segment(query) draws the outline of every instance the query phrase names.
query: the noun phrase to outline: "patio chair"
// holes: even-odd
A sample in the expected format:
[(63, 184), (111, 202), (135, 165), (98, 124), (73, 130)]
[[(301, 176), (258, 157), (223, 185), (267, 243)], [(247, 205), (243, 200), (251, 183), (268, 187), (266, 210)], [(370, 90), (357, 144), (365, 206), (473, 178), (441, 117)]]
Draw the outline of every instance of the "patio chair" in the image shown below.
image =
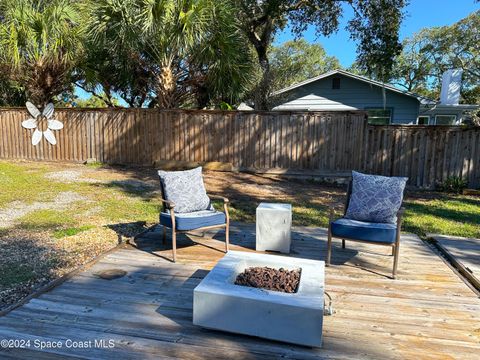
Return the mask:
[[(160, 223), (163, 228), (163, 242), (165, 245), (166, 239), (166, 228), (171, 229), (172, 241), (173, 262), (176, 262), (176, 233), (186, 233), (192, 231), (203, 231), (216, 228), (225, 228), (225, 252), (228, 252), (229, 246), (229, 213), (228, 208), (229, 200), (223, 197), (209, 196), (206, 193), (202, 173), (202, 168), (199, 167), (191, 170), (181, 171), (157, 171), (160, 179), (162, 198), (162, 210), (160, 214)], [(215, 210), (211, 203), (210, 199), (218, 199), (223, 200), (223, 212)]]
[[(344, 250), (346, 241), (361, 242), (392, 247), (393, 264), (392, 279), (396, 278), (399, 257), (400, 235), (404, 208), (402, 207), (403, 193), (407, 178), (392, 178), (362, 174), (352, 171), (352, 181), (349, 182), (346, 201), (342, 217), (335, 220), (335, 210), (332, 206), (330, 210), (328, 236), (326, 266), (330, 266), (332, 249), (332, 238), (342, 238), (342, 247)], [(355, 197), (356, 204), (352, 204), (352, 197)]]

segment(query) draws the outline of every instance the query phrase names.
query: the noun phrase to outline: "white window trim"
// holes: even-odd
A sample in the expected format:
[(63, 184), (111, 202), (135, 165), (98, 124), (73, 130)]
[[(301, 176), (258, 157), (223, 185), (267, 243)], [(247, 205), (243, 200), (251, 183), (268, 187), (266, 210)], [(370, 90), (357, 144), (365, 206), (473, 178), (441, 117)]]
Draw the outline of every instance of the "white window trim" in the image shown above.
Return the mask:
[(436, 114), (435, 117), (435, 125), (437, 125), (437, 117), (442, 116), (453, 116), (454, 118), (453, 126), (454, 125), (458, 124), (457, 123), (457, 115), (455, 114)]
[(427, 118), (428, 120), (426, 125), (429, 125), (430, 124), (431, 116), (429, 115), (419, 115), (417, 118), (416, 124), (419, 125), (419, 119), (422, 118)]

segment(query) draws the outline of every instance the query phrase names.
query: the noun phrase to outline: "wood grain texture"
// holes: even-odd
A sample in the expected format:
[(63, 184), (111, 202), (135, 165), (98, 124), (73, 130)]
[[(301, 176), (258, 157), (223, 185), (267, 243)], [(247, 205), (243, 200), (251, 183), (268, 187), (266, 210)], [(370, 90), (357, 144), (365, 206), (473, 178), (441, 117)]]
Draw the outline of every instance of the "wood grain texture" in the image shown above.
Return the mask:
[[(480, 299), (458, 277), (431, 248), (414, 235), (402, 235), (398, 280), (391, 280), (387, 276), (391, 267), (390, 249), (347, 241), (347, 249), (341, 249), (340, 241), (334, 241), (333, 265), (326, 269), (326, 291), (331, 294), (336, 314), (324, 318), (324, 344), (322, 349), (313, 349), (250, 337), (202, 329), (192, 324), (192, 300), (193, 290), (223, 255), (223, 233), (210, 233), (205, 236), (183, 235), (179, 237), (177, 263), (173, 264), (166, 259), (170, 256), (169, 241), (163, 248), (160, 230), (155, 229), (136, 241), (137, 248), (120, 249), (111, 253), (87, 270), (78, 274), (58, 287), (0, 318), (0, 338), (21, 339), (66, 340), (113, 339), (116, 347), (109, 349), (17, 349), (0, 352), (1, 358), (45, 358), (130, 359), (136, 358), (223, 359), (417, 359), (421, 358), (436, 359), (476, 359), (480, 350)], [(326, 229), (312, 228), (294, 228), (291, 256), (323, 260), (326, 253)], [(254, 225), (237, 224), (231, 228), (231, 250), (253, 251), (255, 244)], [(102, 280), (94, 274), (108, 269), (121, 269), (127, 272), (126, 276), (113, 280)]]
[(476, 289), (480, 292), (480, 239), (470, 238), (464, 238), (450, 235), (428, 234), (427, 236), (434, 241), (440, 250), (466, 279), (467, 278)]
[(24, 109), (0, 109), (0, 158), (83, 162), (90, 158), (107, 163), (150, 165), (167, 161), (177, 161), (181, 163), (218, 162), (230, 164), (233, 168), (243, 170), (291, 169), (310, 171), (314, 173), (344, 173), (353, 170), (390, 176), (408, 176), (410, 186), (432, 188), (450, 176), (462, 176), (472, 188), (480, 187), (480, 128), (452, 126), (409, 126), (401, 125), (377, 126), (367, 125), (365, 112), (259, 112), (133, 109), (58, 109), (55, 116), (64, 123), (64, 129), (54, 132), (58, 143), (55, 147), (43, 141), (37, 146), (31, 146), (31, 130), (23, 129), (20, 123), (28, 116)]

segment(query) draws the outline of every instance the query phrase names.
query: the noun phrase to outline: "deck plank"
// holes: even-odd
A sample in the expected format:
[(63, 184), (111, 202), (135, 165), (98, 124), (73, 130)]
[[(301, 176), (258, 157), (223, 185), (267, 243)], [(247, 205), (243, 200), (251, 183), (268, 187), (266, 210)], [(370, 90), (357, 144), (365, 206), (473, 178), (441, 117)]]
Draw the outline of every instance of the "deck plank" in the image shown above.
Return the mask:
[[(203, 238), (196, 236), (180, 236), (178, 241), (177, 264), (170, 263), (171, 249), (162, 246), (159, 234), (153, 231), (137, 241), (138, 248), (120, 249), (106, 256), (94, 265), (55, 288), (0, 318), (0, 338), (59, 340), (111, 339), (115, 341), (115, 348), (77, 349), (20, 349), (0, 350), (0, 358), (61, 358), (130, 359), (134, 358), (243, 359), (265, 359), (282, 357), (288, 359), (364, 359), (453, 358), (476, 359), (480, 350), (480, 299), (444, 262), (433, 250), (414, 235), (404, 234), (402, 237), (398, 280), (389, 280), (392, 259), (387, 248), (347, 242), (347, 249), (342, 250), (339, 243), (334, 244), (332, 266), (326, 269), (326, 291), (332, 295), (336, 315), (324, 318), (324, 346), (320, 349), (313, 349), (250, 337), (202, 329), (192, 325), (193, 289), (223, 255), (223, 234), (214, 232)], [(296, 228), (293, 235), (292, 256), (324, 260), (326, 252), (326, 230), (315, 228)], [(232, 228), (231, 241), (233, 250), (254, 251), (254, 229), (252, 225), (238, 224)], [(114, 280), (102, 280), (95, 275), (100, 271), (114, 268), (126, 270), (127, 276)]]
[(480, 291), (480, 239), (459, 237), (455, 236), (448, 236), (436, 234), (429, 234), (428, 237), (434, 240), (439, 248), (458, 270), (464, 276), (469, 280), (476, 289)]

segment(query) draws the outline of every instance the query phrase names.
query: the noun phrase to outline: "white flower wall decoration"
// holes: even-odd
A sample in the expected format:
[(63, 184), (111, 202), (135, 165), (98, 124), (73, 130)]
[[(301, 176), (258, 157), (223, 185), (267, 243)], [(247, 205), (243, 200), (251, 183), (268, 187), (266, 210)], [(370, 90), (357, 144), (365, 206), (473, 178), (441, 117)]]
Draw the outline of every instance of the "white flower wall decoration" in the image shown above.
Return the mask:
[(32, 136), (32, 145), (36, 146), (40, 142), (43, 136), (51, 145), (56, 145), (57, 142), (54, 134), (52, 130), (59, 130), (63, 128), (63, 123), (53, 118), (54, 111), (54, 107), (52, 103), (46, 105), (42, 112), (33, 104), (30, 102), (26, 102), (26, 106), (28, 111), (32, 117), (22, 122), (22, 127), (29, 129), (35, 129)]

